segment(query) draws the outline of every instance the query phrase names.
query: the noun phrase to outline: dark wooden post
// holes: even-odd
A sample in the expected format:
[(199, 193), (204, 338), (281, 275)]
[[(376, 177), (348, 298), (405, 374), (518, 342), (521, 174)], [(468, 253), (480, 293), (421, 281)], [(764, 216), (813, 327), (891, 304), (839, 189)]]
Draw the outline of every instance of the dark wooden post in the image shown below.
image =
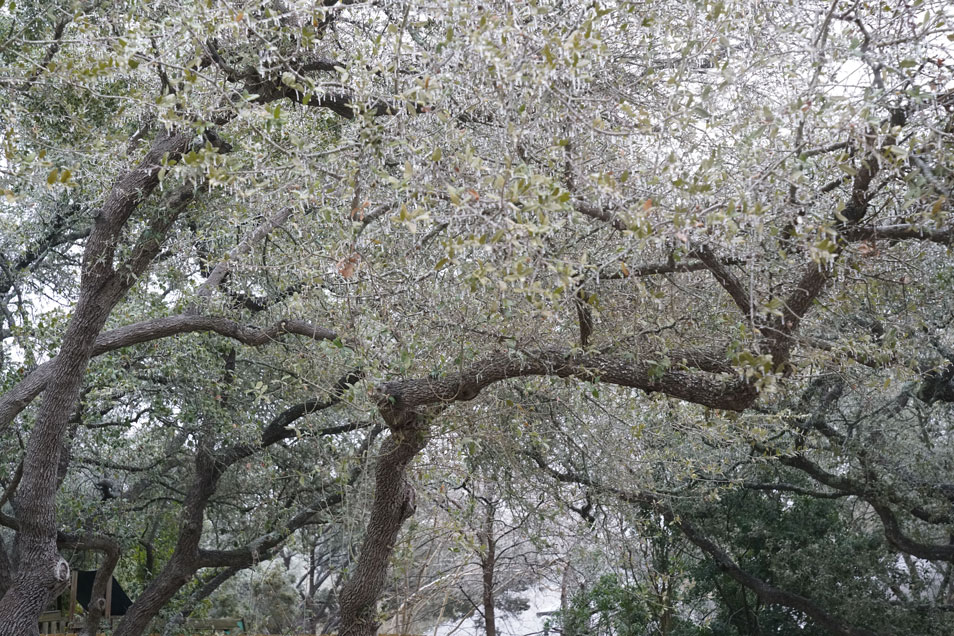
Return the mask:
[(68, 629), (72, 629), (75, 612), (75, 606), (77, 601), (78, 571), (74, 569), (71, 573), (69, 601), (68, 616)]
[(113, 579), (111, 575), (107, 581), (105, 599), (105, 616), (107, 623), (112, 630), (111, 611), (111, 597), (112, 595)]

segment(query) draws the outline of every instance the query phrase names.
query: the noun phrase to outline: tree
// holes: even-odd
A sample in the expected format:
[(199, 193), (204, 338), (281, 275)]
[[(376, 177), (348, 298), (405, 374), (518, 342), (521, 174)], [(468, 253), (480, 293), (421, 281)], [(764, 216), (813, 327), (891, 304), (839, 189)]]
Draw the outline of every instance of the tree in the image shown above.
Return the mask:
[[(514, 426), (515, 454), (555, 480), (660, 516), (739, 585), (835, 634), (872, 633), (864, 614), (847, 614), (750, 571), (671, 497), (698, 482), (745, 484), (759, 454), (826, 487), (866, 506), (892, 551), (936, 564), (950, 563), (943, 482), (950, 387), (951, 136), (954, 131), (947, 4), (878, 7), (846, 2), (719, 2), (440, 4), (266, 1), (193, 5), (172, 1), (125, 6), (126, 14), (93, 2), (66, 9), (26, 1), (2, 10), (4, 153), (0, 284), (3, 346), (4, 526), (16, 532), (0, 546), (0, 634), (26, 633), (70, 572), (57, 547), (103, 550), (116, 526), (73, 534), (57, 492), (77, 492), (81, 476), (72, 452), (92, 448), (101, 467), (136, 437), (151, 462), (108, 469), (167, 478), (182, 531), (117, 634), (137, 634), (203, 568), (245, 568), (353, 492), (365, 452), (374, 455), (373, 497), (364, 540), (339, 596), (343, 635), (373, 634), (389, 558), (416, 501), (408, 471), (432, 439), (483, 425), (490, 409)], [(299, 474), (302, 490), (255, 478), (250, 458), (285, 467), (312, 457), (316, 470)], [(277, 529), (255, 514), (253, 501), (276, 500), (295, 508)], [(232, 517), (208, 512), (219, 492), (243, 503)], [(902, 460), (915, 448), (930, 460), (913, 471)], [(117, 419), (126, 431), (97, 437), (97, 425)], [(627, 480), (614, 479), (634, 457), (645, 458)], [(379, 443), (376, 421), (389, 430)]]
[[(436, 533), (445, 533), (454, 536), (448, 551), (457, 556), (440, 565), (455, 573), (450, 585), (446, 585), (441, 611), (443, 615), (453, 586), (458, 590), (452, 597), (463, 597), (460, 606), (464, 617), (474, 615), (485, 633), (490, 636), (502, 633), (497, 622), (498, 611), (524, 611), (530, 606), (519, 594), (541, 579), (550, 567), (559, 534), (563, 532), (562, 524), (553, 520), (563, 511), (554, 510), (542, 494), (535, 500), (525, 495), (535, 490), (535, 484), (513, 470), (511, 463), (493, 455), (500, 446), (499, 440), (490, 432), (485, 440), (473, 438), (460, 445), (456, 444), (445, 450), (453, 456), (445, 463), (432, 445), (430, 475), (436, 485), (427, 489), (436, 493), (434, 508)], [(452, 457), (460, 453), (461, 445), (466, 449), (462, 459)], [(449, 466), (453, 472), (444, 473), (441, 466)], [(405, 533), (413, 540), (413, 531)]]

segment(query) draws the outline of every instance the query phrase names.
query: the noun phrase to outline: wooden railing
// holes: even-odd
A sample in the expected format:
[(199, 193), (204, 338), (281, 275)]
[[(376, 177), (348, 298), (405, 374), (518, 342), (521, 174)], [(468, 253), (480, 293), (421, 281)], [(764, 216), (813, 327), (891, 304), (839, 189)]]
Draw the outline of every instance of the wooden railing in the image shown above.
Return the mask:
[(68, 615), (58, 611), (49, 611), (41, 614), (39, 618), (39, 631), (40, 635), (69, 633), (73, 628), (70, 624), (70, 618)]
[[(219, 619), (196, 620), (188, 621), (180, 633), (186, 636), (214, 633), (219, 634), (245, 634), (244, 620), (235, 618), (223, 618)], [(75, 636), (81, 626), (82, 616), (74, 616), (71, 624), (69, 615), (56, 611), (41, 613), (39, 624), (39, 631), (40, 635), (59, 636)], [(114, 628), (120, 617), (111, 617), (110, 622), (110, 629)]]

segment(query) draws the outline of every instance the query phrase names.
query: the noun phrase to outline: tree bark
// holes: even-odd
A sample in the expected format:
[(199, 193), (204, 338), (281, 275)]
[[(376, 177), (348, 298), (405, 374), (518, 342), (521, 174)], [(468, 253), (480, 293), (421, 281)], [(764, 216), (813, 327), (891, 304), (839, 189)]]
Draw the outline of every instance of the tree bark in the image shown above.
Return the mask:
[(407, 467), (426, 444), (427, 426), (416, 413), (402, 414), (393, 417), (385, 416), (391, 428), (390, 436), (385, 440), (376, 466), (375, 493), (365, 537), (356, 568), (339, 593), (341, 621), (340, 636), (374, 636), (379, 626), (376, 604), (384, 585), (388, 563), (398, 534), (404, 522), (414, 511), (414, 492), (407, 478)]
[(5, 542), (2, 536), (0, 536), (0, 596), (4, 595), (11, 584), (12, 566)]
[[(702, 356), (704, 371), (699, 373), (668, 370), (661, 378), (652, 378), (648, 366), (602, 355), (576, 355), (570, 352), (550, 349), (516, 354), (509, 352), (487, 356), (461, 371), (443, 378), (412, 379), (387, 382), (378, 387), (380, 411), (392, 434), (384, 443), (376, 469), (375, 495), (366, 533), (356, 568), (340, 592), (341, 636), (374, 636), (379, 626), (375, 605), (384, 586), (386, 571), (396, 538), (403, 523), (413, 513), (413, 491), (407, 481), (407, 466), (426, 444), (427, 426), (424, 410), (439, 411), (452, 402), (473, 400), (487, 386), (510, 378), (540, 375), (576, 378), (638, 388), (650, 393), (659, 392), (707, 406), (732, 410), (746, 410), (755, 400), (758, 394), (748, 382), (725, 378), (722, 372), (729, 370), (722, 361), (713, 368), (708, 357)], [(687, 353), (686, 359), (697, 357)]]
[(69, 583), (70, 567), (60, 556), (56, 548), (55, 496), (58, 479), (59, 459), (69, 418), (76, 405), (93, 342), (105, 323), (113, 304), (84, 295), (80, 299), (73, 318), (64, 337), (64, 342), (51, 377), (51, 385), (57, 388), (46, 393), (37, 420), (37, 424), (28, 441), (24, 461), (24, 474), (12, 503), (20, 526), (17, 539), (19, 557), (11, 587), (0, 601), (0, 636), (15, 636), (38, 633), (38, 617), (55, 593)]
[(115, 636), (138, 636), (143, 633), (165, 604), (183, 587), (188, 583), (199, 568), (199, 545), (202, 534), (204, 514), (209, 498), (214, 494), (221, 472), (213, 453), (203, 445), (198, 448), (195, 464), (195, 474), (184, 503), (179, 534), (173, 553), (158, 575), (131, 606), (115, 632)]
[[(112, 188), (97, 216), (84, 251), (79, 296), (50, 375), (34, 428), (27, 442), (20, 485), (12, 501), (19, 525), (17, 537), (18, 558), (12, 584), (0, 601), (0, 636), (19, 636), (38, 633), (38, 617), (53, 596), (67, 585), (70, 577), (70, 565), (58, 554), (55, 512), (55, 496), (59, 481), (59, 469), (64, 437), (70, 418), (77, 404), (85, 373), (96, 339), (114, 307), (159, 250), (156, 238), (136, 244), (129, 258), (114, 270), (114, 258), (124, 226), (141, 201), (153, 191), (159, 182), (158, 176), (163, 158), (180, 156), (192, 141), (192, 134), (172, 135), (158, 137), (139, 166), (123, 175)], [(170, 213), (153, 223), (160, 238), (176, 215)]]
[(207, 581), (189, 597), (185, 604), (167, 623), (162, 632), (163, 636), (172, 636), (180, 631), (198, 604), (212, 594), (225, 582), (244, 569), (240, 567), (230, 567), (223, 570)]
[[(202, 332), (213, 332), (253, 347), (269, 344), (285, 333), (294, 334), (321, 340), (333, 340), (339, 336), (330, 330), (299, 320), (281, 320), (266, 328), (249, 327), (221, 317), (186, 314), (151, 319), (121, 327), (101, 333), (97, 338), (92, 353), (92, 357), (129, 346), (182, 334)], [(38, 366), (26, 377), (0, 396), (0, 429), (6, 426), (40, 394), (49, 384), (56, 358)]]
[(483, 534), (485, 552), (481, 559), (482, 577), (482, 589), (483, 611), (486, 636), (496, 636), (494, 586), (494, 572), (496, 564), (496, 543), (494, 535), (495, 507), (491, 502), (485, 502), (485, 515)]
[(90, 602), (84, 624), (78, 636), (94, 636), (100, 632), (100, 624), (106, 609), (107, 585), (111, 584), (112, 576), (120, 556), (119, 545), (114, 542), (110, 541), (103, 544), (104, 561), (97, 570), (93, 583), (90, 596)]
[[(264, 428), (259, 444), (243, 444), (212, 451), (210, 438), (199, 444), (195, 461), (195, 474), (184, 501), (179, 534), (174, 552), (153, 581), (131, 607), (115, 632), (115, 636), (139, 636), (165, 605), (183, 587), (188, 584), (199, 569), (206, 567), (228, 567), (237, 571), (251, 565), (260, 558), (265, 558), (295, 530), (304, 525), (319, 512), (343, 501), (343, 494), (338, 492), (323, 496), (294, 516), (283, 531), (270, 533), (255, 544), (238, 549), (226, 551), (200, 549), (205, 511), (223, 473), (234, 463), (292, 435), (287, 425), (305, 415), (337, 404), (346, 388), (356, 381), (359, 374), (355, 371), (347, 374), (340, 379), (328, 400), (296, 405), (281, 413)], [(373, 430), (369, 440), (377, 433)]]

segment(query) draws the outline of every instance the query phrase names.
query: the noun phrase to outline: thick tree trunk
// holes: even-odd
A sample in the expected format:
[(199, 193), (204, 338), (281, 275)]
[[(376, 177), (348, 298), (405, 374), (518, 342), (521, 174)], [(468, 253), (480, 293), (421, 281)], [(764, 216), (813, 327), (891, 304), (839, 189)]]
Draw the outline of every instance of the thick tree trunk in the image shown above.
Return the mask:
[(113, 636), (139, 636), (145, 632), (151, 622), (159, 613), (168, 601), (183, 587), (191, 581), (196, 569), (184, 555), (177, 551), (160, 573), (133, 604), (129, 609), (116, 630)]
[(191, 194), (178, 201), (163, 218), (154, 223), (155, 236), (136, 245), (130, 257), (116, 268), (115, 257), (124, 226), (141, 201), (156, 188), (161, 164), (166, 158), (179, 156), (187, 149), (193, 137), (190, 133), (158, 137), (139, 166), (123, 175), (112, 188), (97, 215), (84, 250), (79, 295), (59, 352), (53, 361), (40, 408), (24, 454), (22, 479), (12, 501), (18, 522), (16, 571), (10, 587), (0, 601), (0, 636), (20, 636), (38, 633), (38, 618), (50, 599), (67, 585), (70, 577), (69, 565), (59, 555), (56, 544), (55, 495), (61, 478), (60, 465), (64, 434), (78, 401), (86, 370), (96, 340), (113, 308), (157, 254), (162, 236), (191, 198)]
[(106, 609), (107, 585), (111, 583), (114, 570), (119, 561), (120, 553), (118, 544), (112, 543), (104, 547), (104, 561), (96, 571), (90, 596), (90, 602), (84, 624), (78, 636), (94, 636), (100, 632), (100, 624)]
[(391, 434), (383, 444), (376, 468), (374, 499), (366, 533), (354, 572), (343, 586), (339, 595), (341, 622), (340, 636), (374, 636), (379, 626), (376, 613), (376, 603), (384, 586), (387, 567), (398, 534), (404, 522), (414, 511), (414, 492), (407, 479), (407, 467), (426, 444), (426, 427), (417, 415), (411, 415), (399, 427), (391, 423)]
[(191, 614), (200, 603), (214, 592), (223, 584), (244, 568), (236, 567), (230, 567), (220, 572), (215, 576), (207, 581), (189, 597), (185, 604), (167, 623), (162, 632), (163, 636), (172, 636), (183, 631), (183, 627)]
[[(115, 632), (115, 636), (140, 636), (169, 600), (191, 581), (198, 570), (204, 567), (230, 567), (231, 574), (251, 565), (256, 558), (251, 551), (216, 552), (216, 558), (210, 558), (211, 551), (200, 551), (199, 546), (202, 535), (204, 516), (210, 497), (215, 493), (221, 475), (234, 463), (289, 436), (287, 424), (302, 415), (335, 404), (346, 386), (356, 381), (352, 372), (339, 381), (340, 392), (329, 401), (292, 407), (281, 414), (266, 427), (258, 444), (240, 444), (213, 451), (211, 431), (201, 432), (195, 463), (195, 474), (184, 501), (179, 533), (175, 550), (158, 575), (130, 608)], [(310, 511), (297, 515), (291, 523), (303, 524), (316, 513), (342, 500), (340, 495), (330, 495), (314, 503)], [(226, 357), (225, 384), (231, 383), (236, 356), (232, 349)], [(258, 544), (257, 553), (265, 558), (281, 538)]]
[(172, 555), (158, 575), (131, 606), (116, 630), (113, 636), (140, 636), (169, 600), (190, 581), (199, 568), (199, 543), (201, 538), (205, 511), (209, 499), (215, 491), (222, 468), (217, 462), (214, 454), (204, 445), (199, 447), (195, 463), (195, 476), (185, 499), (178, 539)]
[(0, 598), (4, 595), (11, 585), (11, 579), (13, 572), (11, 561), (4, 539), (0, 535)]
[(28, 440), (23, 463), (23, 475), (13, 502), (19, 526), (17, 540), (18, 560), (12, 584), (0, 602), (0, 636), (19, 636), (38, 633), (38, 617), (54, 595), (67, 586), (70, 576), (69, 565), (59, 555), (56, 544), (55, 501), (63, 439), (70, 415), (75, 408), (94, 340), (105, 323), (112, 305), (82, 297), (64, 338), (65, 339), (49, 384), (57, 389), (46, 392), (40, 408), (36, 425)]
[(486, 512), (485, 523), (483, 531), (484, 546), (485, 552), (481, 559), (482, 575), (482, 588), (483, 610), (486, 636), (496, 636), (494, 586), (494, 572), (496, 564), (496, 542), (494, 536), (495, 506), (489, 503), (485, 504)]

